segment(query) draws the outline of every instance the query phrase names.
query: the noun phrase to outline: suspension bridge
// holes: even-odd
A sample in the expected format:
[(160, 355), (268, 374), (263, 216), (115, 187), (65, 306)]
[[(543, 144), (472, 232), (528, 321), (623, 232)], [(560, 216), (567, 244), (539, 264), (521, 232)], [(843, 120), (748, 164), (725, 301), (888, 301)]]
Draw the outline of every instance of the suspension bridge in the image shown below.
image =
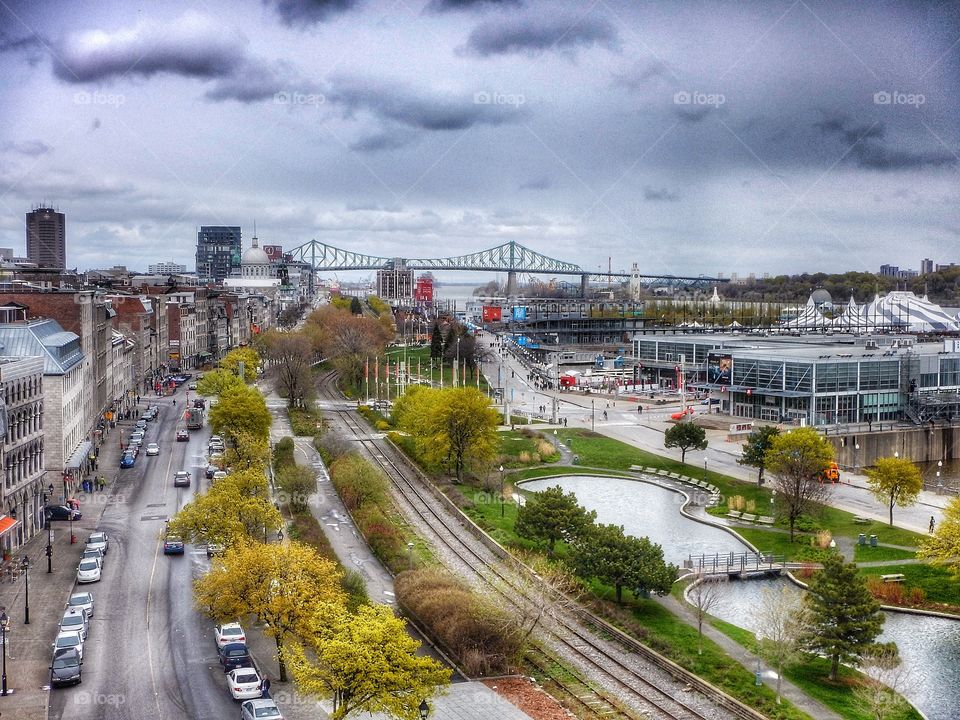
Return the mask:
[(343, 249), (313, 239), (288, 251), (296, 261), (305, 263), (312, 268), (310, 292), (313, 293), (313, 278), (316, 273), (326, 271), (401, 269), (439, 271), (472, 271), (507, 274), (507, 296), (518, 295), (518, 274), (579, 275), (582, 296), (587, 296), (590, 282), (610, 282), (615, 278), (619, 281), (625, 280), (650, 286), (696, 288), (705, 288), (711, 284), (728, 282), (724, 279), (699, 276), (652, 275), (640, 273), (635, 263), (630, 272), (605, 272), (587, 270), (576, 264), (555, 259), (512, 241), (478, 252), (442, 258), (388, 258)]

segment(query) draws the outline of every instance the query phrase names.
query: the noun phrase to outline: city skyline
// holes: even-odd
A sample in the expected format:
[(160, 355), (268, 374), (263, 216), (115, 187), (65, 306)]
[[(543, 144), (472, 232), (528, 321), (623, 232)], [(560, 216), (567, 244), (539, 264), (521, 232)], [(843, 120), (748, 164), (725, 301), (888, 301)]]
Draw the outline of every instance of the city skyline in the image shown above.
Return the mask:
[(922, 257), (949, 264), (959, 235), (957, 175), (958, 10), (948, 5), (922, 12), (905, 3), (872, 8), (853, 3), (765, 3), (635, 7), (628, 3), (565, 4), (533, 2), (326, 3), (278, 2), (175, 4), (141, 13), (121, 3), (90, 5), (11, 3), (0, 9), (1, 92), (7, 121), (0, 130), (0, 246), (23, 248), (25, 211), (43, 198), (67, 214), (69, 264), (79, 267), (145, 266), (165, 258), (193, 267), (199, 225), (257, 225), (262, 241), (290, 248), (314, 238), (344, 248), (385, 256), (445, 256), (482, 250), (511, 240), (586, 268), (624, 270), (634, 261), (648, 274), (770, 275), (918, 266)]

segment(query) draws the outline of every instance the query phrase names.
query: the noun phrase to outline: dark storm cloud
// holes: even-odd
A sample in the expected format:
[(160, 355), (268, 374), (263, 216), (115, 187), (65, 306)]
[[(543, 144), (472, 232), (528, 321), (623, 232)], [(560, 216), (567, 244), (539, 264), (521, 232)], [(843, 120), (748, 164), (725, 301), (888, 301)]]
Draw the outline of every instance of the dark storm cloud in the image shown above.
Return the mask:
[(524, 115), (522, 108), (516, 106), (485, 103), (473, 97), (432, 96), (416, 92), (397, 83), (354, 77), (339, 77), (331, 82), (326, 95), (327, 100), (341, 106), (349, 116), (358, 111), (366, 111), (379, 118), (417, 129), (436, 131), (463, 130), (478, 125), (497, 126), (518, 120)]
[(602, 18), (586, 17), (581, 18), (536, 16), (538, 17), (507, 17), (481, 23), (470, 33), (465, 50), (483, 57), (516, 53), (536, 54), (553, 49), (567, 50), (598, 45), (614, 49), (617, 43), (617, 33), (611, 24)]
[(643, 187), (643, 198), (648, 201), (673, 202), (677, 201), (681, 198), (678, 193), (669, 190), (665, 188), (656, 188), (648, 186)]
[(101, 82), (123, 76), (148, 77), (163, 73), (202, 79), (222, 78), (233, 75), (244, 63), (244, 50), (237, 38), (226, 32), (222, 25), (194, 12), (188, 12), (171, 23), (142, 22), (133, 28), (113, 32), (93, 31), (71, 35), (57, 45), (53, 69), (57, 77), (69, 83)]
[(844, 115), (833, 115), (825, 118), (813, 125), (825, 135), (839, 137), (850, 149), (850, 155), (859, 167), (872, 170), (890, 171), (920, 169), (926, 167), (949, 167), (957, 164), (957, 157), (949, 152), (931, 151), (918, 148), (890, 147), (891, 143), (886, 139), (886, 128), (880, 121), (869, 125), (855, 123)]
[(42, 37), (36, 34), (14, 38), (0, 32), (0, 54), (22, 55), (31, 66), (37, 65), (43, 57), (49, 44)]
[(522, 3), (518, 0), (432, 0), (423, 8), (427, 12), (439, 13), (460, 11), (486, 7), (499, 6), (520, 6)]
[(11, 152), (31, 157), (35, 157), (52, 152), (52, 148), (48, 145), (40, 140), (27, 140), (18, 142), (7, 142), (0, 146), (0, 151), (7, 152)]
[(358, 0), (264, 0), (264, 4), (273, 7), (284, 25), (291, 27), (302, 26), (311, 26), (324, 21), (331, 17), (351, 10), (359, 5)]
[(232, 75), (217, 80), (213, 86), (205, 95), (209, 99), (216, 102), (233, 100), (246, 104), (272, 99), (282, 104), (285, 97), (303, 96), (310, 95), (315, 98), (322, 98), (322, 91), (316, 84), (296, 79), (299, 75), (289, 63), (281, 62), (269, 64), (248, 59)]

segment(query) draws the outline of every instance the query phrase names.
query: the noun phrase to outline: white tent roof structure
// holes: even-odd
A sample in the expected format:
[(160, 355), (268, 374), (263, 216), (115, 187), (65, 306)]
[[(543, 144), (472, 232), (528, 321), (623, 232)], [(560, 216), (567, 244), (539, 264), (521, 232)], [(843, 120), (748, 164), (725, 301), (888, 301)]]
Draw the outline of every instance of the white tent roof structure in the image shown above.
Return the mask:
[(818, 310), (812, 296), (811, 296), (797, 317), (786, 321), (781, 324), (781, 327), (795, 329), (815, 329), (827, 327), (830, 323)]
[(868, 322), (877, 328), (890, 328), (913, 332), (956, 332), (960, 330), (957, 320), (951, 316), (938, 305), (931, 302), (926, 296), (920, 298), (910, 291), (893, 291), (881, 298), (877, 297), (863, 308), (863, 314)]
[(834, 318), (831, 324), (834, 329), (851, 332), (873, 330), (874, 324), (855, 301), (852, 295), (841, 315)]

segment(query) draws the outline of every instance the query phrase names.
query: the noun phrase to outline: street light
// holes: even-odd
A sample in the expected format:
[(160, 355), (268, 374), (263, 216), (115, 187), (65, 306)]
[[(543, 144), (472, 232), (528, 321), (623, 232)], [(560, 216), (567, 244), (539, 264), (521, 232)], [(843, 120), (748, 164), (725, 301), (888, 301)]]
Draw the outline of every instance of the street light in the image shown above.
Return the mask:
[(504, 468), (502, 464), (499, 466), (500, 478), (500, 495), (501, 515), (502, 519), (504, 516)]
[(9, 618), (3, 609), (0, 609), (0, 641), (3, 647), (2, 652), (2, 691), (0, 691), (0, 695), (4, 696), (8, 695), (6, 667), (6, 633), (9, 621)]
[(430, 713), (430, 708), (425, 699), (421, 701), (418, 709), (421, 720), (427, 720)]
[(30, 624), (29, 601), (29, 576), (28, 572), (29, 568), (29, 557), (23, 556), (21, 567), (24, 573), (25, 579), (25, 608), (24, 617), (25, 617), (24, 624)]
[(591, 398), (591, 430), (595, 432), (595, 400)]
[(409, 569), (412, 570), (413, 568), (413, 554), (414, 544), (412, 541), (407, 543)]

